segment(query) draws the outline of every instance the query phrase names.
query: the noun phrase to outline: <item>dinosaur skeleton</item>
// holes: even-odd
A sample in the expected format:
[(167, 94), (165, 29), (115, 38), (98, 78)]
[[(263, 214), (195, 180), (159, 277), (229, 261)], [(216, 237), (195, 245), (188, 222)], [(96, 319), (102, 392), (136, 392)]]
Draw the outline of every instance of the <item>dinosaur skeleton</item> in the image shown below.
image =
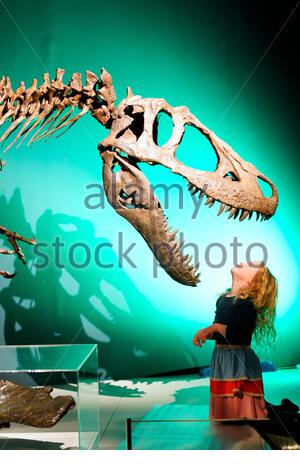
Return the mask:
[[(177, 231), (172, 231), (168, 225), (161, 206), (139, 164), (163, 165), (174, 173), (184, 177), (192, 194), (207, 198), (205, 204), (211, 207), (218, 201), (220, 204), (218, 215), (228, 212), (228, 218), (235, 217), (242, 221), (256, 212), (257, 220), (268, 220), (275, 212), (278, 202), (278, 195), (274, 184), (253, 165), (245, 161), (227, 144), (206, 127), (184, 106), (171, 107), (164, 99), (146, 98), (133, 94), (131, 88), (127, 86), (127, 96), (115, 107), (116, 96), (111, 77), (103, 67), (99, 78), (92, 72), (86, 71), (86, 85), (82, 84), (81, 74), (75, 72), (67, 86), (63, 81), (64, 69), (57, 69), (55, 80), (50, 80), (48, 72), (43, 76), (44, 82), (38, 88), (36, 78), (27, 90), (23, 81), (14, 92), (9, 77), (3, 77), (0, 83), (0, 126), (6, 122), (10, 124), (0, 138), (0, 142), (7, 143), (4, 152), (18, 142), (17, 148), (29, 136), (28, 145), (43, 138), (49, 138), (56, 132), (64, 133), (88, 112), (110, 131), (108, 136), (100, 142), (98, 149), (103, 162), (103, 174), (104, 186), (108, 201), (117, 213), (129, 221), (143, 237), (161, 265), (171, 277), (182, 284), (194, 286), (199, 282), (198, 266), (191, 265), (191, 256), (183, 255), (183, 241), (176, 238)], [(176, 158), (176, 151), (183, 137), (186, 125), (192, 126), (207, 138), (213, 147), (218, 160), (215, 171), (203, 171), (185, 165)], [(0, 250), (1, 254), (16, 254), (25, 263), (25, 258), (17, 242), (35, 243), (35, 241), (21, 236), (0, 226), (0, 233), (4, 235), (14, 250)], [(171, 117), (173, 124), (172, 136), (164, 145), (159, 146), (157, 140), (158, 116), (162, 111)], [(258, 179), (265, 181), (272, 188), (272, 196), (265, 197), (260, 188)], [(15, 275), (0, 270), (1, 276), (8, 277)], [(78, 109), (79, 113), (72, 117), (73, 111)], [(1, 170), (5, 162), (0, 162)]]

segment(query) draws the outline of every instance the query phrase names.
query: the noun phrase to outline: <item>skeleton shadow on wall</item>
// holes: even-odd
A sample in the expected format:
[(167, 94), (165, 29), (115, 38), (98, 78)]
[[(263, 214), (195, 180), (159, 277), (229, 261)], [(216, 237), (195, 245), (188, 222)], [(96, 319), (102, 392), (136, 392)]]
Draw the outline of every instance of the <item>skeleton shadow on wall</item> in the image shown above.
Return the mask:
[[(171, 338), (170, 371), (184, 360), (195, 364), (197, 360), (173, 329), (164, 319), (161, 313), (155, 310), (145, 295), (139, 291), (123, 269), (104, 269), (91, 262), (85, 269), (77, 269), (66, 263), (64, 268), (55, 267), (53, 251), (49, 255), (50, 262), (46, 268), (38, 269), (33, 266), (37, 259), (32, 246), (22, 245), (27, 262), (25, 266), (15, 257), (8, 257), (14, 265), (9, 267), (12, 272), (16, 271), (17, 275), (10, 280), (0, 280), (0, 305), (3, 310), (4, 320), (3, 343), (9, 345), (44, 344), (99, 343), (99, 379), (142, 377), (160, 372), (161, 356), (161, 345), (165, 343), (166, 338)], [(92, 247), (109, 240), (95, 237), (93, 224), (89, 221), (65, 214), (54, 214), (48, 209), (39, 217), (34, 233), (38, 242), (47, 240), (50, 245), (57, 236), (65, 242), (66, 247), (83, 240)], [(3, 222), (10, 226), (14, 226), (19, 232), (35, 236), (25, 217), (20, 190), (17, 188), (8, 202), (3, 195), (0, 199), (0, 210)], [(117, 267), (117, 257), (113, 249), (106, 247), (107, 259)], [(109, 296), (103, 286), (110, 286), (112, 290)], [(72, 292), (66, 290), (67, 284), (72, 286)], [(121, 303), (115, 299), (122, 299)]]

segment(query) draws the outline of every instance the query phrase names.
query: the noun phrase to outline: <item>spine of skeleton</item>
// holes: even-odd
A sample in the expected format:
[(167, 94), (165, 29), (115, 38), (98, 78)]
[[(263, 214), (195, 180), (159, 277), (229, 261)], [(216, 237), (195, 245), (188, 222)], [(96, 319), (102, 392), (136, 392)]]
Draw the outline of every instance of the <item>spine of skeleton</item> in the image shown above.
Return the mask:
[[(61, 129), (61, 134), (65, 132), (72, 126), (84, 115), (90, 111), (93, 117), (97, 119), (104, 126), (109, 127), (110, 123), (111, 113), (116, 97), (112, 83), (112, 78), (103, 67), (100, 78), (90, 71), (86, 71), (86, 82), (83, 86), (81, 73), (74, 73), (68, 84), (63, 84), (64, 69), (57, 68), (55, 79), (50, 81), (50, 77), (48, 73), (43, 74), (43, 82), (39, 87), (36, 78), (27, 90), (23, 81), (14, 92), (9, 77), (3, 77), (0, 81), (0, 126), (8, 124), (0, 136), (0, 145), (5, 146), (4, 153), (17, 143), (17, 148), (28, 138), (27, 145), (45, 137), (49, 137)], [(36, 240), (27, 238), (0, 225), (0, 235), (4, 236), (12, 249), (0, 249), (0, 255), (9, 255), (16, 254), (22, 262), (26, 262), (24, 254), (17, 243), (21, 241), (30, 244), (34, 244)], [(13, 277), (16, 273), (10, 273), (4, 270), (0, 270), (0, 276), (7, 278)], [(0, 172), (6, 164), (0, 157)]]
[[(48, 73), (43, 74), (43, 83), (38, 87), (37, 79), (34, 79), (31, 86), (26, 89), (24, 82), (20, 83), (19, 87), (14, 91), (9, 77), (3, 77), (0, 81), (0, 127), (9, 121), (9, 125), (0, 136), (0, 144), (8, 143), (2, 152), (5, 152), (18, 142), (18, 148), (28, 136), (27, 146), (35, 141), (50, 136), (59, 130), (64, 129), (62, 133), (69, 129), (84, 115), (89, 112), (104, 126), (108, 125), (110, 118), (110, 111), (116, 98), (112, 84), (111, 77), (103, 67), (100, 78), (92, 72), (86, 71), (86, 84), (83, 86), (81, 73), (74, 73), (68, 84), (63, 84), (64, 69), (57, 68), (55, 79), (51, 81)], [(74, 111), (78, 113), (72, 117)]]

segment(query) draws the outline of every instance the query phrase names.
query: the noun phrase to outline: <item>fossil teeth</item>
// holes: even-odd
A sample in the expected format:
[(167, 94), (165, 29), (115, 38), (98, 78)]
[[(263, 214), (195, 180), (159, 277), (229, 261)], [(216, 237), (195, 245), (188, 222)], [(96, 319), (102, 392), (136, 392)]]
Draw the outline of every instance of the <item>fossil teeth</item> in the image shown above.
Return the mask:
[(249, 220), (250, 220), (253, 214), (253, 212), (251, 211), (249, 211)]
[(236, 219), (240, 211), (239, 207), (238, 209), (237, 207), (235, 214), (234, 215), (234, 219)]
[(217, 216), (221, 215), (225, 207), (225, 204), (221, 203), (220, 206), (219, 210), (217, 214)]
[(214, 198), (210, 197), (207, 197), (207, 199), (205, 203), (205, 205), (209, 205), (211, 207), (212, 204), (210, 203), (214, 203), (215, 199), (214, 201)]
[(207, 197), (207, 195), (204, 189), (200, 189), (199, 195), (198, 196), (199, 198), (203, 198), (203, 202), (205, 198), (206, 195)]
[(180, 240), (179, 243), (179, 249), (181, 250), (185, 243), (185, 241), (184, 240)]
[(260, 216), (260, 212), (256, 211), (256, 220), (257, 222)]
[(236, 208), (234, 207), (232, 207), (229, 215), (228, 218), (229, 219), (235, 214), (236, 210)]
[(175, 240), (176, 236), (179, 231), (179, 229), (174, 230), (173, 232), (169, 232), (169, 240), (170, 242), (174, 240)]
[(193, 196), (199, 189), (199, 188), (191, 183), (188, 182), (187, 185), (188, 185), (188, 189), (191, 193)]
[(180, 248), (178, 243), (176, 243), (173, 248), (173, 250), (174, 254), (180, 253), (179, 252)]
[(230, 205), (226, 205), (225, 208), (225, 212), (227, 212), (232, 209), (232, 206)]
[(191, 256), (193, 255), (187, 255), (187, 264), (189, 265), (193, 257)]
[(195, 273), (198, 269), (200, 265), (200, 264), (201, 263), (197, 262), (193, 269), (194, 269), (194, 271)]
[(242, 221), (250, 214), (249, 211), (245, 210), (242, 210), (239, 220)]

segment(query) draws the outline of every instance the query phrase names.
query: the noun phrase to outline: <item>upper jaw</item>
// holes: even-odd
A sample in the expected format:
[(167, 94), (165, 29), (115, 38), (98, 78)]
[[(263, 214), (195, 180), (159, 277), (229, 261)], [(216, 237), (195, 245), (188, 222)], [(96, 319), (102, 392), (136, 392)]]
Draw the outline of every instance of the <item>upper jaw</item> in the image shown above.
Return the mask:
[[(262, 174), (252, 165), (246, 162), (236, 160), (234, 166), (228, 160), (218, 165), (215, 171), (209, 172), (190, 167), (177, 160), (173, 155), (169, 155), (167, 149), (161, 149), (161, 159), (158, 163), (156, 155), (148, 156), (143, 155), (138, 156), (131, 152), (130, 144), (124, 144), (117, 147), (109, 145), (109, 147), (118, 155), (124, 154), (125, 158), (130, 158), (138, 162), (144, 162), (150, 164), (160, 164), (170, 169), (173, 173), (184, 177), (190, 185), (190, 189), (195, 193), (198, 191), (198, 197), (204, 194), (210, 198), (208, 204), (218, 201), (227, 206), (228, 211), (233, 208), (237, 209), (243, 221), (247, 216), (246, 211), (250, 213), (256, 212), (258, 217), (262, 217), (264, 221), (269, 218), (275, 213), (278, 203), (278, 194), (275, 186), (266, 176)], [(258, 183), (258, 177), (268, 183), (272, 190), (272, 195), (266, 198), (262, 192)], [(227, 173), (234, 170), (240, 179), (236, 182), (226, 177)]]
[[(224, 213), (228, 213), (228, 218), (235, 217), (242, 221), (248, 218), (251, 219), (252, 215), (256, 212), (256, 220), (268, 220), (274, 213), (278, 204), (278, 194), (276, 189), (272, 182), (263, 175), (260, 176), (271, 185), (272, 191), (272, 197), (266, 198), (262, 193), (257, 182), (257, 175), (248, 173), (243, 175), (240, 170), (239, 174), (243, 179), (240, 181), (233, 181), (220, 175), (218, 169), (214, 172), (208, 172), (191, 168), (184, 165), (179, 161), (175, 169), (170, 162), (169, 167), (171, 171), (185, 178), (190, 192), (195, 197), (203, 198), (203, 202), (210, 208), (217, 203), (221, 204), (217, 215)], [(111, 146), (111, 148), (117, 160), (121, 158), (126, 162), (128, 155), (125, 151)], [(136, 157), (129, 157), (136, 160)]]
[[(227, 213), (229, 220), (232, 216), (235, 220), (238, 216), (239, 218), (240, 222), (248, 218), (250, 220), (254, 212), (255, 211), (248, 210), (243, 208), (239, 208), (229, 204), (226, 204), (209, 196), (205, 194), (205, 192), (200, 190), (199, 194), (199, 198), (203, 198), (204, 203), (210, 208), (213, 207), (216, 202), (219, 202), (219, 207), (218, 211), (217, 216), (221, 215), (223, 213)], [(256, 210), (256, 220), (265, 220), (271, 217), (270, 215), (266, 215)], [(191, 185), (191, 190), (195, 195), (195, 188), (197, 192), (199, 190)]]
[(238, 181), (233, 181), (229, 178), (221, 177), (217, 172), (201, 172), (196, 176), (190, 175), (186, 178), (188, 187), (191, 194), (203, 199), (208, 206), (212, 207), (216, 202), (220, 203), (219, 215), (224, 211), (229, 213), (229, 218), (239, 216), (240, 220), (245, 220), (248, 216), (250, 219), (255, 211), (257, 215), (257, 221), (261, 216), (261, 220), (267, 220), (274, 214), (278, 203), (278, 194), (276, 189), (272, 182), (262, 175), (261, 175), (270, 185), (272, 189), (272, 195), (269, 197), (265, 197), (262, 192), (257, 181), (257, 176), (249, 174)]
[[(194, 266), (191, 263), (191, 257), (182, 253), (183, 242), (178, 240), (176, 236), (176, 231), (171, 231), (158, 200), (152, 191), (148, 180), (136, 164), (137, 159), (127, 154), (121, 156), (122, 151), (115, 147), (101, 148), (104, 161), (105, 190), (109, 200), (118, 213), (128, 220), (141, 234), (161, 265), (170, 276), (178, 282), (187, 285), (196, 286), (199, 281), (198, 265)], [(240, 221), (250, 218), (255, 210), (259, 219), (264, 220), (272, 216), (275, 211), (278, 201), (277, 193), (275, 187), (270, 198), (264, 198), (256, 181), (256, 175), (247, 176), (246, 184), (240, 181), (230, 181), (226, 178), (222, 177), (217, 172), (208, 172), (197, 170), (188, 171), (184, 174), (175, 171), (187, 180), (188, 188), (194, 196), (206, 198), (205, 204), (211, 207), (218, 201), (220, 204), (218, 215), (223, 212), (228, 214), (228, 218), (239, 216)], [(147, 199), (137, 202), (124, 198), (118, 199), (118, 204), (114, 205), (108, 182), (112, 180), (113, 168), (116, 161), (120, 164), (123, 171), (130, 175), (131, 181), (136, 181), (138, 185), (146, 188)], [(127, 187), (121, 177), (119, 181), (119, 189)], [(244, 189), (244, 185), (248, 188), (248, 192)]]

